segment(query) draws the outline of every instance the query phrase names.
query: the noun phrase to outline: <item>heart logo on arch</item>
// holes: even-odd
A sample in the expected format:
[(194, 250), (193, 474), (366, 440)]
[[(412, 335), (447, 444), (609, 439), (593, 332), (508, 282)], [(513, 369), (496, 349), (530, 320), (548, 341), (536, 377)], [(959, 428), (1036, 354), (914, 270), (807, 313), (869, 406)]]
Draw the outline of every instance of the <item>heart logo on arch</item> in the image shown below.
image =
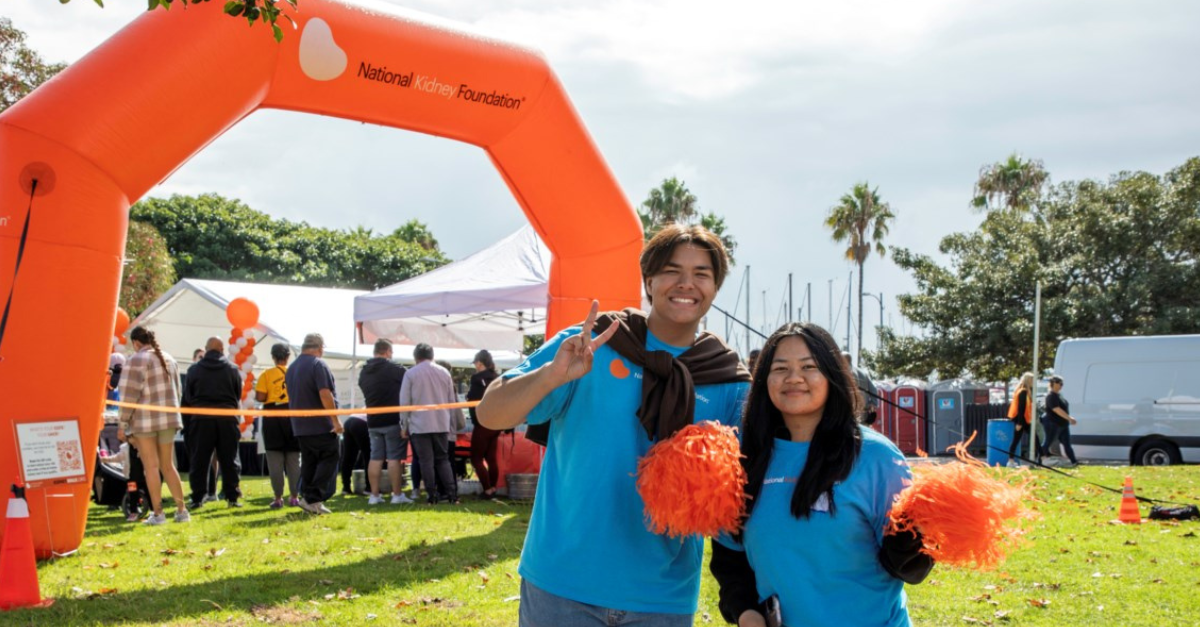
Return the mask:
[(299, 63), (304, 74), (317, 81), (328, 81), (339, 77), (345, 70), (348, 64), (348, 57), (345, 51), (335, 42), (331, 28), (328, 23), (318, 17), (307, 21), (301, 36), (299, 46)]

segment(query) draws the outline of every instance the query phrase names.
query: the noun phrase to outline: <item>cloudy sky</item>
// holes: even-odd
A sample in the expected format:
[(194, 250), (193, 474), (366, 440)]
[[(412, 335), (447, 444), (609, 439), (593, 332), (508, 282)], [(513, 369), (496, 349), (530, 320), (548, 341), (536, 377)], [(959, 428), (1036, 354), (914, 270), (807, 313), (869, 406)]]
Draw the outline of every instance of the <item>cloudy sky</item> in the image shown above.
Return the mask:
[[(1104, 178), (1123, 169), (1161, 173), (1200, 153), (1200, 84), (1193, 63), (1200, 55), (1200, 4), (1149, 0), (1013, 1), (987, 4), (965, 0), (801, 2), (745, 0), (739, 4), (698, 0), (411, 0), (395, 4), (461, 22), (544, 50), (632, 203), (639, 203), (665, 176), (679, 176), (699, 198), (701, 209), (723, 215), (739, 244), (737, 262), (716, 304), (746, 317), (744, 274), (749, 267), (750, 319), (755, 327), (772, 329), (781, 321), (791, 272), (797, 301), (811, 282), (813, 319), (846, 334), (845, 295), (850, 268), (820, 222), (830, 207), (856, 182), (869, 180), (898, 215), (887, 244), (935, 255), (942, 236), (975, 228), (980, 220), (967, 206), (979, 168), (1015, 152), (1043, 160), (1054, 181)], [(460, 259), (521, 226), (526, 219), (481, 149), (436, 138), (342, 120), (262, 110), (211, 144), (150, 194), (217, 192), (275, 216), (338, 229), (361, 225), (386, 233), (412, 217), (427, 223), (449, 256)], [(88, 0), (4, 0), (3, 14), (29, 35), (29, 45), (52, 61), (75, 61), (140, 14), (143, 0), (109, 0), (103, 10)], [(893, 297), (913, 289), (913, 281), (886, 259), (867, 261), (866, 290), (884, 295), (886, 323), (908, 332)], [(867, 299), (865, 346), (873, 349), (879, 305)], [(239, 178), (235, 164), (256, 163), (256, 176)], [(724, 333), (725, 317), (713, 312), (708, 326)], [(731, 337), (743, 349), (744, 334)]]

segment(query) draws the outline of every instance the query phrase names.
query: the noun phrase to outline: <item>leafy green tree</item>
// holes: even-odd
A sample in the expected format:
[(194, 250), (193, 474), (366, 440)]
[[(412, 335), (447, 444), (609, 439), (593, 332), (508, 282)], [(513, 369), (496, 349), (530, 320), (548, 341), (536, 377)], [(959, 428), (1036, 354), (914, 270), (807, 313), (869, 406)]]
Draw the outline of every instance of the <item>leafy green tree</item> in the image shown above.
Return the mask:
[(863, 280), (865, 263), (873, 247), (881, 258), (888, 252), (882, 241), (888, 233), (890, 222), (894, 220), (890, 205), (880, 199), (877, 188), (871, 189), (868, 182), (856, 183), (850, 192), (842, 196), (838, 205), (833, 206), (824, 223), (832, 232), (832, 237), (835, 242), (848, 244), (844, 256), (858, 267), (858, 327), (857, 342), (859, 349), (858, 355), (861, 362), (863, 319)]
[(433, 236), (426, 225), (418, 220), (412, 219), (394, 231), (392, 236), (407, 242), (419, 245), (426, 250), (432, 251), (436, 251), (439, 246), (438, 241)]
[(895, 249), (892, 259), (915, 277), (917, 291), (899, 297), (900, 312), (922, 329), (923, 337), (898, 337), (885, 331), (882, 353), (871, 360), (872, 365), (887, 371), (923, 377), (935, 369), (944, 377), (968, 374), (988, 380), (1008, 380), (1031, 367), (1035, 285), (1042, 282), (1042, 324), (1039, 349), (1044, 367), (1052, 363), (1060, 340), (1081, 337), (1200, 333), (1200, 158), (1193, 158), (1161, 177), (1143, 172), (1121, 172), (1106, 182), (1086, 180), (1058, 185), (1030, 203), (1027, 211), (993, 212), (976, 232), (952, 234), (941, 241), (940, 251), (951, 259), (945, 268), (927, 256), (904, 249)]
[(196, 197), (176, 195), (168, 199), (151, 198), (137, 203), (131, 210), (132, 218), (152, 224), (162, 233), (173, 256), (177, 276), (269, 283), (290, 283), (316, 286), (373, 289), (404, 280), (442, 265), (448, 261), (436, 246), (431, 250), (396, 235), (377, 236), (369, 230), (360, 228), (347, 232), (313, 227), (305, 223), (272, 218), (241, 203), (215, 194), (205, 194)]
[[(227, 0), (223, 6), (223, 12), (233, 17), (246, 19), (251, 26), (258, 22), (271, 25), (271, 32), (276, 41), (282, 41), (284, 35), (283, 31), (277, 24), (278, 18), (283, 17), (295, 27), (295, 23), (291, 17), (282, 11), (281, 5), (286, 4), (294, 11), (298, 10), (298, 0)], [(160, 7), (167, 11), (175, 4), (175, 0), (148, 0), (148, 10), (153, 10)], [(207, 3), (211, 0), (179, 0), (179, 4), (186, 9), (189, 4)], [(104, 7), (103, 0), (93, 0), (98, 6)], [(72, 0), (58, 0), (64, 5)]]
[(984, 166), (981, 170), (975, 186), (974, 196), (971, 204), (976, 209), (992, 211), (1001, 206), (1009, 210), (1026, 209), (1040, 194), (1043, 187), (1049, 180), (1049, 176), (1041, 160), (1024, 159), (1014, 152), (1004, 161)]
[(736, 239), (728, 233), (724, 219), (712, 212), (702, 214), (698, 211), (698, 198), (688, 190), (685, 183), (674, 177), (665, 179), (660, 186), (650, 190), (647, 198), (637, 211), (643, 227), (644, 239), (648, 242), (664, 225), (676, 223), (687, 225), (699, 224), (718, 236), (727, 250), (730, 265), (735, 264), (734, 253), (737, 247)]
[(26, 46), (26, 34), (14, 26), (9, 18), (0, 17), (0, 112), (11, 106), (66, 67), (66, 63), (46, 63), (39, 54)]
[(119, 304), (132, 316), (136, 316), (150, 305), (173, 285), (176, 280), (173, 261), (163, 237), (152, 225), (134, 220), (130, 220), (128, 230), (125, 251), (125, 259), (119, 296)]

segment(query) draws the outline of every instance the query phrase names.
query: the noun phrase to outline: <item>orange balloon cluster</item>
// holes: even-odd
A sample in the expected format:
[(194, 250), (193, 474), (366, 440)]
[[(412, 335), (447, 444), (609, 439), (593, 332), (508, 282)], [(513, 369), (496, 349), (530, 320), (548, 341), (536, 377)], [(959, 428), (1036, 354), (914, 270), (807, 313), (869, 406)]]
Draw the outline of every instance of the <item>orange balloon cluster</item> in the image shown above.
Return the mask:
[(1032, 476), (1027, 472), (1017, 473), (1014, 484), (997, 476), (999, 470), (990, 468), (966, 452), (966, 442), (952, 447), (959, 461), (942, 464), (925, 464), (914, 467), (912, 484), (899, 494), (889, 514), (888, 533), (917, 529), (923, 536), (924, 552), (943, 564), (985, 571), (993, 569), (1005, 560), (1009, 551), (1019, 545), (1030, 521), (1038, 515), (1026, 504), (1032, 501)]
[[(243, 387), (240, 399), (245, 403), (253, 390), (255, 378), (253, 370), (256, 360), (253, 354), (256, 342), (252, 328), (258, 324), (259, 308), (253, 301), (240, 297), (230, 301), (226, 308), (227, 318), (233, 328), (229, 337), (228, 348), (231, 358), (243, 373)], [(253, 416), (245, 416), (240, 428), (243, 433), (253, 422)]]
[(740, 462), (741, 452), (735, 429), (710, 421), (689, 425), (671, 437), (654, 445), (638, 464), (637, 489), (644, 502), (648, 527), (652, 532), (676, 537), (696, 534), (711, 537), (738, 529), (746, 508), (744, 487), (747, 476)]
[(117, 307), (113, 338), (113, 351), (117, 352), (121, 351), (123, 346), (127, 343), (127, 339), (125, 335), (130, 326), (131, 322), (129, 315), (122, 307)]

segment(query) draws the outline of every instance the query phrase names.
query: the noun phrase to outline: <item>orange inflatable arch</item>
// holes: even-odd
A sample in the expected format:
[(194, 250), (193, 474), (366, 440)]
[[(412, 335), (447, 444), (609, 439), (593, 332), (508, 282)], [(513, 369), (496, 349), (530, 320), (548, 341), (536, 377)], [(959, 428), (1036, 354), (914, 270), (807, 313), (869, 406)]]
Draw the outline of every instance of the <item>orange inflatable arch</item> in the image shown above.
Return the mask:
[[(639, 305), (640, 224), (545, 59), (534, 50), (386, 5), (355, 6), (334, 0), (303, 0), (294, 30), (279, 45), (266, 33), (222, 14), (219, 2), (145, 14), (48, 83), (0, 115), (0, 287), (9, 298), (7, 320), (0, 341), (0, 398), (4, 409), (0, 427), (0, 512), (9, 498), (7, 486), (20, 473), (15, 424), (78, 419), (88, 479), (94, 471), (92, 450), (102, 425), (104, 381), (111, 344), (130, 205), (215, 138), (260, 107), (302, 111), (406, 129), (470, 143), (485, 149), (538, 233), (554, 255), (550, 282), (549, 331), (580, 321), (594, 297), (607, 309)], [(82, 543), (90, 483), (50, 483), (27, 493), (39, 557), (72, 551)]]

